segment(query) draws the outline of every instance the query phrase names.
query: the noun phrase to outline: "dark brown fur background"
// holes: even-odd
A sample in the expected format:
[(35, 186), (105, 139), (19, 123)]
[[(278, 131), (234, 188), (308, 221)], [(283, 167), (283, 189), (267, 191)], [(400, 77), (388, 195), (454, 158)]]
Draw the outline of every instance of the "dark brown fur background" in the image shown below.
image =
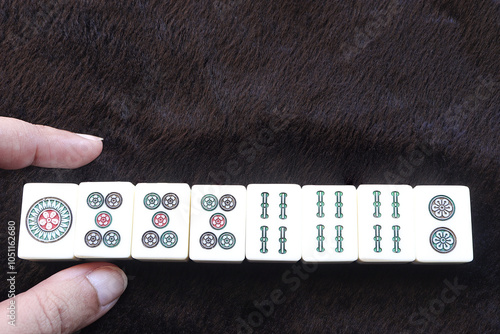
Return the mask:
[[(19, 171), (1, 171), (2, 265), (6, 264), (6, 221), (19, 221), (23, 183), (125, 180), (133, 182), (168, 182), (240, 184), (259, 183), (338, 184), (384, 183), (429, 184), (464, 184), (471, 188), (475, 261), (464, 265), (322, 265), (307, 275), (290, 273), (290, 264), (178, 264), (118, 262), (130, 277), (129, 287), (112, 311), (82, 332), (112, 332), (233, 333), (251, 319), (244, 332), (321, 332), (344, 333), (387, 332), (398, 333), (429, 332), (457, 333), (500, 332), (499, 254), (500, 80), (500, 4), (495, 1), (337, 1), (230, 1), (129, 1), (127, 5), (112, 1), (65, 1), (41, 3), (30, 1), (2, 1), (0, 9), (0, 115), (104, 137), (104, 152), (94, 163), (76, 170), (55, 170), (30, 167)], [(20, 293), (69, 264), (18, 261), (18, 289)], [(254, 304), (269, 298), (274, 289), (281, 289), (286, 299), (267, 317), (258, 318)], [(466, 286), (451, 303), (439, 302), (447, 281)], [(1, 285), (0, 298), (7, 298), (6, 285)]]

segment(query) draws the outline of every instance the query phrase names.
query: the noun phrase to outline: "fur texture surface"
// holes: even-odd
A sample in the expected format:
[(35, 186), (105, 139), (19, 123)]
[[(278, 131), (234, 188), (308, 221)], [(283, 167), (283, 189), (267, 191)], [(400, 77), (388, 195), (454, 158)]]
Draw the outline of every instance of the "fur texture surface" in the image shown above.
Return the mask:
[[(6, 228), (8, 220), (19, 222), (23, 183), (96, 181), (169, 182), (237, 184), (262, 183), (338, 184), (386, 183), (467, 185), (471, 191), (475, 260), (466, 265), (321, 265), (315, 268), (281, 264), (174, 264), (118, 262), (130, 277), (128, 288), (116, 306), (105, 317), (81, 331), (119, 333), (169, 332), (174, 333), (244, 333), (311, 332), (350, 333), (387, 332), (399, 333), (430, 332), (454, 333), (499, 332), (500, 194), (500, 78), (499, 3), (495, 1), (315, 1), (220, 1), (131, 1), (126, 4), (115, 1), (2, 1), (0, 8), (0, 114), (104, 138), (104, 152), (95, 162), (76, 170), (56, 170), (30, 167), (19, 171), (0, 171), (1, 193), (1, 262), (6, 263)], [(36, 263), (18, 260), (18, 291), (23, 291), (72, 263)], [(459, 285), (453, 302), (442, 302), (442, 292), (451, 285)], [(7, 298), (6, 284), (0, 285), (1, 299)], [(280, 304), (268, 303), (280, 290)], [(5, 282), (5, 272), (0, 272), (0, 280)]]

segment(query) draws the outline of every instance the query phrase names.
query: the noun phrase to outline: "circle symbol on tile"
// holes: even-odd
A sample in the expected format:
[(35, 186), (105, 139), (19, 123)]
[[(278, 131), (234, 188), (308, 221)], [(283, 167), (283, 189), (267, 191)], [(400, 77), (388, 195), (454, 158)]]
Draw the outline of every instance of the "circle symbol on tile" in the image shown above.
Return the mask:
[(148, 193), (144, 198), (144, 204), (147, 209), (153, 210), (159, 207), (161, 200), (159, 195), (155, 193)]
[(162, 201), (163, 206), (168, 210), (171, 210), (176, 208), (179, 204), (179, 200), (178, 196), (174, 193), (168, 193), (163, 196)]
[(443, 221), (450, 219), (454, 215), (455, 211), (455, 205), (451, 198), (447, 196), (443, 195), (439, 195), (432, 198), (429, 204), (429, 212), (435, 219)]
[(226, 194), (221, 197), (219, 201), (219, 204), (222, 210), (226, 211), (230, 211), (234, 209), (236, 205), (236, 201), (235, 197), (229, 194)]
[(201, 204), (204, 210), (208, 211), (212, 211), (216, 208), (218, 204), (218, 200), (217, 199), (214, 195), (208, 194), (204, 196), (203, 196), (201, 200)]
[(455, 248), (457, 241), (456, 237), (453, 231), (445, 227), (441, 227), (436, 229), (431, 233), (430, 240), (431, 245), (434, 250), (439, 253), (449, 253)]
[(208, 232), (206, 232), (201, 235), (200, 240), (201, 247), (205, 249), (211, 249), (215, 247), (217, 243), (217, 238), (214, 233)]
[(119, 193), (115, 192), (114, 192), (107, 194), (105, 201), (107, 206), (111, 209), (116, 209), (121, 206), (122, 202), (122, 197)]
[(159, 241), (159, 237), (157, 233), (153, 231), (148, 231), (144, 233), (142, 237), (142, 242), (145, 247), (150, 248), (156, 247)]
[(175, 232), (171, 231), (167, 231), (163, 233), (160, 240), (162, 245), (167, 248), (171, 248), (175, 246), (177, 244), (178, 240), (177, 234)]
[(94, 230), (90, 230), (92, 231), (87, 232), (85, 236), (85, 244), (89, 247), (93, 248), (99, 246), (101, 242), (102, 238), (102, 237), (99, 231)]
[(218, 241), (221, 248), (226, 249), (230, 249), (234, 246), (236, 242), (236, 238), (235, 237), (232, 233), (226, 232), (222, 234), (221, 234)]
[(59, 240), (65, 236), (71, 227), (72, 221), (72, 214), (68, 205), (63, 201), (57, 198), (51, 197), (41, 199), (34, 203), (28, 211), (26, 222), (27, 229), (32, 237), (41, 242), (53, 242)]
[(220, 213), (216, 213), (212, 215), (210, 219), (210, 224), (212, 227), (213, 228), (217, 230), (223, 229), (226, 225), (227, 221), (226, 217), (222, 214)]
[(118, 232), (113, 230), (106, 232), (103, 237), (103, 241), (106, 246), (109, 247), (113, 247), (117, 246), (120, 242), (120, 236)]
[(102, 211), (97, 214), (95, 218), (95, 222), (98, 227), (103, 228), (107, 227), (111, 224), (112, 220), (112, 218), (110, 214), (108, 212)]
[(152, 219), (153, 225), (158, 228), (163, 228), (168, 225), (169, 221), (169, 217), (168, 217), (167, 213), (163, 212), (159, 212), (155, 213)]
[(102, 194), (98, 192), (92, 192), (87, 198), (87, 203), (89, 207), (93, 209), (97, 209), (101, 207), (102, 206), (104, 202), (104, 198)]
[(50, 232), (56, 229), (59, 224), (60, 220), (60, 214), (56, 210), (50, 209), (46, 209), (39, 215), (38, 219), (38, 223), (40, 227), (43, 231)]

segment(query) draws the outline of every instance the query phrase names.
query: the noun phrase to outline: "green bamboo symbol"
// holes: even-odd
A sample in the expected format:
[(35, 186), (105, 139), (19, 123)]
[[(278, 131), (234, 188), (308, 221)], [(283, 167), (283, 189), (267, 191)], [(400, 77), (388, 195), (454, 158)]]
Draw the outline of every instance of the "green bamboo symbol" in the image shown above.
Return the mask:
[(262, 202), (261, 204), (262, 210), (262, 214), (259, 216), (263, 219), (267, 219), (269, 217), (267, 213), (267, 208), (269, 207), (269, 203), (268, 205), (267, 201), (269, 194), (266, 192), (262, 192), (261, 194), (262, 198)]
[(324, 246), (323, 248), (323, 243), (325, 239), (325, 238), (323, 235), (324, 225), (317, 225), (316, 227), (318, 230), (318, 235), (316, 238), (318, 242), (318, 247), (315, 249), (319, 252), (324, 252), (325, 250)]
[(381, 226), (380, 225), (376, 225), (373, 227), (375, 230), (375, 237), (373, 238), (375, 241), (375, 246), (374, 251), (378, 253), (380, 253), (382, 250), (381, 246), (380, 248), (380, 243), (382, 239), (382, 238), (380, 235)]
[(320, 191), (322, 190), (318, 191), (317, 190), (318, 199), (317, 204), (318, 208), (317, 217), (322, 218), (325, 216), (323, 210), (324, 204), (323, 199), (324, 191)]
[(394, 248), (391, 250), (395, 253), (400, 253), (401, 251), (400, 247), (399, 246), (399, 242), (401, 241), (401, 237), (400, 239), (399, 234), (400, 226), (396, 225), (395, 224), (392, 228), (394, 232), (394, 236), (392, 239), (394, 243)]
[(391, 205), (392, 205), (393, 209), (392, 217), (395, 218), (399, 218), (400, 216), (398, 209), (400, 205), (400, 204), (398, 201), (399, 192), (395, 191), (391, 192), (391, 194), (393, 197), (393, 201)]
[(375, 201), (374, 200), (373, 206), (374, 204), (375, 211), (373, 215), (376, 218), (380, 218), (381, 216), (380, 209), (381, 203), (379, 199), (381, 192), (377, 190), (373, 192)]

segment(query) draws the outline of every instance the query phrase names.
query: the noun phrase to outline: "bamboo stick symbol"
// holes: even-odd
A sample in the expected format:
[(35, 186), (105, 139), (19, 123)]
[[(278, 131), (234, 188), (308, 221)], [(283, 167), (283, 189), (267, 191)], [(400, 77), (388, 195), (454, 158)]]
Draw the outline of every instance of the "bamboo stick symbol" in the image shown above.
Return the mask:
[(266, 226), (261, 226), (260, 229), (262, 231), (262, 235), (260, 239), (261, 243), (261, 247), (260, 252), (263, 253), (267, 253), (268, 251), (267, 246), (267, 242), (268, 240), (267, 235), (268, 227)]
[(376, 225), (373, 227), (375, 230), (375, 237), (373, 238), (375, 242), (375, 246), (374, 251), (378, 253), (380, 253), (382, 250), (380, 243), (382, 239), (382, 238), (380, 235), (381, 226), (380, 225)]
[(263, 219), (267, 219), (269, 217), (267, 213), (267, 208), (269, 207), (269, 203), (268, 205), (267, 201), (269, 194), (266, 192), (262, 192), (261, 194), (262, 198), (262, 202), (261, 204), (262, 210), (262, 214), (259, 216)]
[(339, 253), (343, 252), (342, 243), (344, 239), (342, 236), (343, 225), (336, 225), (335, 228), (337, 232), (337, 237), (336, 235), (335, 239), (337, 243), (337, 248), (336, 246), (335, 251)]
[(396, 225), (395, 224), (392, 228), (394, 232), (394, 236), (392, 239), (394, 243), (394, 248), (391, 250), (395, 253), (400, 253), (401, 251), (400, 247), (399, 246), (399, 242), (401, 241), (401, 237), (400, 239), (399, 234), (400, 226)]
[(324, 191), (320, 191), (322, 190), (318, 191), (317, 190), (318, 199), (317, 204), (318, 208), (317, 217), (322, 218), (325, 216), (323, 210), (324, 204), (323, 199)]
[(279, 226), (280, 236), (279, 240), (280, 244), (280, 248), (278, 252), (281, 254), (285, 254), (287, 251), (285, 248), (285, 244), (287, 240), (285, 237), (285, 233), (287, 229), (285, 226), (281, 226), (280, 228)]
[(336, 218), (341, 218), (343, 217), (342, 210), (343, 203), (341, 198), (343, 194), (341, 191), (337, 191), (335, 192), (336, 198), (336, 202), (335, 204), (337, 211), (335, 215)]
[(280, 193), (281, 202), (279, 206), (281, 210), (280, 213), (279, 218), (281, 219), (285, 219), (287, 218), (286, 211), (287, 206), (286, 201), (287, 194), (283, 192), (284, 193)]
[(381, 203), (379, 199), (381, 192), (377, 190), (376, 190), (373, 192), (374, 196), (374, 200), (375, 200), (373, 204), (375, 209), (375, 211), (373, 215), (376, 218), (380, 218), (381, 216), (380, 209)]
[(399, 218), (400, 216), (398, 209), (400, 205), (400, 204), (398, 201), (399, 192), (398, 191), (394, 191), (390, 193), (393, 197), (393, 201), (392, 204), (393, 210), (392, 217), (395, 218)]
[(324, 246), (323, 248), (323, 243), (325, 239), (325, 238), (323, 235), (324, 225), (317, 225), (316, 227), (318, 230), (318, 235), (316, 238), (318, 242), (318, 247), (315, 249), (319, 252), (324, 252), (325, 250)]

